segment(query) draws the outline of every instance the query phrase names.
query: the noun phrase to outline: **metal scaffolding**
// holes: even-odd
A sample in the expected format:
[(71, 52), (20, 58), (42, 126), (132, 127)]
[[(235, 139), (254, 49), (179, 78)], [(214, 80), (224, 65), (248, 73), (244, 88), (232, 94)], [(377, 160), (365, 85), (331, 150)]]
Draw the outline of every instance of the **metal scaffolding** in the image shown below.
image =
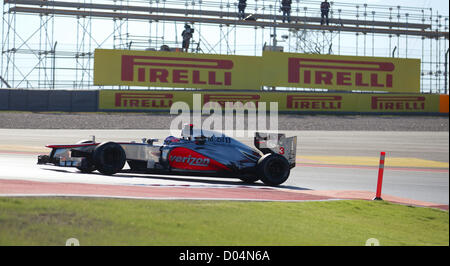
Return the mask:
[(177, 1), (173, 0), (78, 0), (56, 1), (32, 0), (4, 0), (3, 6), (1, 79), (2, 87), (48, 89), (94, 89), (93, 80), (93, 57), (95, 49), (100, 48), (143, 50), (159, 50), (162, 45), (181, 47), (181, 31), (185, 23), (192, 24), (195, 30), (191, 52), (203, 53), (247, 55), (260, 56), (265, 45), (282, 46), (285, 52), (408, 58), (421, 58), (421, 88), (424, 93), (448, 93), (448, 17), (440, 15), (437, 10), (409, 7), (331, 2), (330, 25), (320, 25), (320, 1), (293, 0), (291, 23), (283, 23), (280, 11), (280, 1), (259, 0), (247, 1), (246, 20), (238, 19), (237, 1), (223, 0), (208, 1), (196, 0)]

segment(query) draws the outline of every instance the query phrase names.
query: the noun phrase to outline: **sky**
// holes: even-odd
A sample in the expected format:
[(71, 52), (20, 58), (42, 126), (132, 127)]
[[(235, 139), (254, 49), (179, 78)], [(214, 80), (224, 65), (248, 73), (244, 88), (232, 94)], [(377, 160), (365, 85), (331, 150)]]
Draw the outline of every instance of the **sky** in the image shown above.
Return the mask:
[[(73, 18), (58, 18), (57, 23), (48, 24), (49, 28), (53, 28), (54, 34), (47, 38), (37, 33), (41, 22), (38, 16), (21, 15), (17, 17), (15, 45), (9, 45), (26, 50), (51, 50), (57, 41), (57, 51), (68, 56), (74, 51), (79, 52), (92, 52), (96, 48), (126, 48), (131, 43), (131, 49), (145, 49), (149, 46), (158, 47), (163, 44), (171, 46), (181, 46), (181, 32), (185, 23), (162, 22), (156, 23), (140, 22), (123, 24), (119, 31), (116, 27), (116, 38), (110, 34), (114, 26), (112, 21), (103, 21), (93, 20), (93, 24), (81, 19), (77, 21)], [(438, 55), (435, 50), (440, 50), (443, 54), (449, 42), (441, 47), (437, 47), (419, 38), (389, 38), (385, 36), (357, 36), (353, 33), (339, 35), (335, 34), (325, 36), (317, 32), (313, 33), (309, 32), (306, 38), (308, 43), (316, 41), (323, 45), (322, 52), (331, 50), (333, 54), (338, 54), (366, 56), (390, 57), (395, 49), (395, 57), (419, 58), (425, 61), (438, 61), (443, 55)], [(200, 47), (204, 53), (251, 55), (260, 56), (263, 44), (271, 42), (272, 29), (236, 29), (224, 27), (219, 30), (217, 26), (202, 25), (193, 25), (196, 30), (193, 40), (200, 43)], [(395, 13), (397, 5), (401, 6), (401, 13), (420, 14), (420, 8), (426, 9), (426, 17), (430, 14), (430, 7), (435, 15), (437, 11), (442, 16), (449, 16), (449, 2), (440, 0), (428, 0), (424, 1), (412, 0), (389, 1), (385, 0), (375, 0), (369, 1), (361, 0), (331, 1), (344, 10), (355, 12), (355, 6), (360, 4), (361, 10), (365, 3), (379, 14), (388, 12), (386, 8), (380, 9), (376, 5), (392, 5)], [(80, 60), (75, 63), (63, 58), (57, 58), (56, 65), (67, 67), (67, 71), (59, 70), (58, 77), (62, 80), (67, 80), (92, 79), (91, 74), (84, 72), (74, 74), (70, 69), (92, 67), (93, 62)], [(25, 76), (30, 80), (36, 79), (36, 75), (49, 75), (44, 71), (38, 72), (32, 70), (37, 64), (30, 59), (30, 55), (21, 55), (17, 53), (15, 59), (18, 66), (14, 75)], [(277, 30), (277, 36), (290, 35), (284, 42), (280, 37), (278, 45), (284, 46), (285, 51), (300, 52), (305, 49), (304, 45), (295, 38), (286, 30)], [(312, 16), (319, 16), (320, 12), (315, 8), (319, 2), (300, 0), (297, 4), (301, 11), (307, 5)], [(191, 6), (193, 2), (198, 4), (198, 0), (181, 1), (167, 0), (167, 7), (184, 8), (185, 1)], [(42, 69), (48, 69), (53, 62), (49, 58), (38, 66)], [(5, 20), (9, 16), (3, 15), (3, 50), (9, 49), (4, 41), (5, 31)], [(217, 4), (232, 4), (238, 1), (216, 0)], [(256, 3), (261, 7), (261, 1), (247, 0), (248, 4), (252, 6)], [(106, 0), (93, 1), (93, 3), (112, 3)], [(22, 82), (19, 86), (34, 86), (31, 81), (28, 85)], [(143, 36), (154, 36), (150, 41)], [(436, 68), (438, 66), (426, 65), (423, 67)], [(160, 0), (158, 5), (163, 5), (165, 0)], [(92, 33), (87, 34), (83, 27)], [(63, 81), (57, 81), (62, 87)], [(265, 5), (273, 2), (265, 1)], [(9, 6), (3, 4), (2, 9)], [(293, 7), (298, 2), (294, 0)], [(212, 1), (204, 0), (203, 3)], [(22, 44), (25, 39), (27, 44)], [(152, 6), (156, 5), (154, 0)], [(426, 56), (422, 59), (424, 52)], [(82, 44), (80, 40), (85, 40)]]
[[(257, 36), (250, 38), (251, 35), (255, 35), (251, 31), (239, 30), (236, 36), (224, 29), (222, 35), (218, 34), (217, 26), (198, 26), (199, 30), (194, 34), (194, 40), (198, 41), (203, 40), (204, 48), (210, 52), (215, 53), (227, 53), (227, 49), (215, 44), (227, 34), (228, 40), (233, 40), (231, 44), (234, 45), (234, 37), (241, 48), (249, 45), (248, 51), (252, 51), (257, 50), (249, 44), (254, 43), (256, 38), (258, 43), (270, 41), (270, 30), (262, 32)], [(434, 14), (438, 11), (440, 15), (449, 16), (449, 2), (441, 0), (428, 0), (424, 1), (414, 0), (400, 0), (395, 2), (384, 0), (357, 0), (351, 1), (347, 0), (345, 1), (329, 1), (336, 5), (340, 4), (339, 8), (345, 10), (355, 12), (354, 6), (359, 4), (362, 11), (362, 6), (367, 3), (369, 7), (379, 5), (392, 5), (394, 8), (394, 17), (393, 21), (395, 21), (395, 6), (400, 5), (402, 8), (401, 13), (413, 13), (418, 14), (419, 10), (408, 11), (407, 7), (425, 8), (426, 9), (432, 8)], [(183, 23), (163, 22), (162, 20), (157, 27), (155, 22), (147, 29), (149, 25), (130, 26), (122, 27), (123, 34), (128, 33), (135, 36), (148, 34), (157, 37), (152, 44), (160, 45), (163, 42), (176, 42), (181, 43), (181, 39), (180, 34), (183, 29)], [(76, 33), (82, 34), (81, 27), (75, 28), (76, 24), (73, 19), (58, 19), (58, 24), (49, 26), (55, 27), (55, 38), (48, 41), (58, 42), (61, 49), (65, 45), (76, 45)], [(96, 22), (95, 25), (80, 25), (93, 30), (92, 36), (95, 40), (93, 46), (97, 46), (111, 42), (111, 39), (104, 43), (103, 42), (109, 35), (112, 30), (112, 23), (106, 23)], [(24, 32), (29, 31), (28, 36), (32, 34), (39, 26), (39, 21), (36, 16), (23, 16), (18, 22), (16, 26), (18, 28), (17, 32)], [(174, 1), (164, 0), (155, 1), (150, 0), (153, 7), (158, 6), (163, 6), (165, 1), (169, 7), (184, 8), (184, 2), (187, 2), (191, 7), (193, 2), (198, 6), (199, 0)], [(305, 6), (309, 6), (308, 15), (320, 16), (319, 8), (314, 9), (318, 2), (304, 0), (294, 1), (293, 6), (294, 8), (297, 2), (301, 11)], [(259, 5), (259, 13), (267, 11), (261, 11), (261, 1), (247, 0), (248, 5)], [(217, 3), (222, 3), (225, 7), (228, 2), (232, 4), (238, 1), (222, 0), (216, 0)], [(95, 3), (107, 3), (111, 5), (112, 1), (104, 0), (90, 0)], [(372, 9), (378, 12), (389, 12), (385, 9)], [(337, 16), (336, 8), (331, 7), (334, 12), (331, 16)], [(272, 2), (267, 0), (263, 2), (269, 6)], [(27, 32), (22, 36), (23, 40), (27, 38)], [(138, 49), (138, 40), (133, 41)], [(138, 4), (131, 2), (135, 5), (145, 5), (141, 3)], [(232, 50), (232, 52), (240, 53), (241, 52)], [(79, 0), (72, 0), (74, 3)], [(115, 42), (116, 46), (120, 41)], [(70, 2), (71, 0), (61, 0)], [(372, 19), (369, 14), (368, 19)], [(210, 3), (215, 0), (209, 0)], [(302, 15), (303, 11), (298, 14)], [(83, 1), (88, 3), (91, 1)], [(227, 11), (231, 9), (223, 9)], [(154, 4), (158, 2), (161, 4)], [(208, 2), (208, 0), (202, 2)]]

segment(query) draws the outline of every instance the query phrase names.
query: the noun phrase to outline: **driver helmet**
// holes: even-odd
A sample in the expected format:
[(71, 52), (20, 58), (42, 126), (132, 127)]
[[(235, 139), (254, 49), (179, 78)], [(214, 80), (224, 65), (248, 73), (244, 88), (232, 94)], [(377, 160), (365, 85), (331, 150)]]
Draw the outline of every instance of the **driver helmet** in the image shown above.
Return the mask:
[(173, 136), (171, 136), (167, 137), (164, 141), (165, 144), (170, 144), (176, 142), (177, 142), (181, 141), (177, 138)]

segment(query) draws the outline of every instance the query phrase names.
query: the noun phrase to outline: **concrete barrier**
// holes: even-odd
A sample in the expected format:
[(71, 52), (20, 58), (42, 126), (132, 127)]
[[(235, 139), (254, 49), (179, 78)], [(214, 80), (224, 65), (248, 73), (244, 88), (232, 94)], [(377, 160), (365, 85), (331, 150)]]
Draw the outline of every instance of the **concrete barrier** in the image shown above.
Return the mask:
[(140, 90), (91, 90), (87, 91), (0, 89), (0, 110), (4, 111), (61, 112), (95, 112), (99, 111), (126, 112), (168, 112), (172, 104), (178, 101), (186, 102), (191, 107), (193, 103), (193, 95), (197, 94), (202, 105), (209, 102), (217, 102), (225, 108), (225, 102), (253, 102), (257, 106), (265, 102), (268, 110), (271, 102), (278, 102), (278, 110), (282, 113), (309, 114), (338, 114), (409, 115), (449, 115), (449, 96), (434, 94), (397, 94), (375, 93), (318, 93), (292, 92), (216, 91), (207, 91), (163, 90), (158, 91)]
[(11, 89), (0, 89), (0, 110), (23, 111), (40, 112), (51, 111), (74, 112), (93, 112), (98, 111), (98, 91), (81, 91), (59, 90), (33, 90)]
[(9, 90), (5, 89), (0, 89), (0, 111), (5, 110), (10, 110), (9, 107)]
[(9, 90), (8, 98), (9, 100), (9, 110), (25, 111), (25, 110), (29, 109), (27, 105), (28, 99), (27, 95), (29, 91), (25, 90)]
[(72, 93), (68, 91), (64, 91), (54, 90), (56, 91), (51, 91), (51, 93), (49, 93), (49, 104), (48, 108), (49, 110), (66, 112), (71, 112), (72, 110)]

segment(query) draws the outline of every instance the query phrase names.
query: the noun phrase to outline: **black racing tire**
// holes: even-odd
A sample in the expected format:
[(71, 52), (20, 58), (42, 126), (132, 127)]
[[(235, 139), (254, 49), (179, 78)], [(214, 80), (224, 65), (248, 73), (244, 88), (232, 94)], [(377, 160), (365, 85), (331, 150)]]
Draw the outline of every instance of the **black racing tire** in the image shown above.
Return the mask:
[(77, 167), (76, 167), (80, 172), (85, 173), (90, 173), (97, 169), (96, 168), (95, 166), (89, 159), (85, 158), (83, 160), (82, 158), (80, 165)]
[(263, 183), (270, 186), (277, 186), (283, 183), (288, 179), (290, 172), (290, 168), (288, 160), (284, 157), (278, 154), (269, 153), (271, 154), (267, 154), (260, 158), (257, 164), (257, 174), (260, 178)]
[(239, 177), (240, 180), (247, 184), (252, 184), (258, 181), (259, 179), (260, 181), (260, 177), (258, 176), (247, 176), (243, 177)]
[(126, 162), (126, 156), (125, 152), (122, 147), (118, 144), (113, 142), (104, 142), (97, 146), (94, 151), (92, 157), (95, 167), (99, 172), (105, 175), (112, 175), (122, 170)]
[[(95, 166), (89, 158), (86, 158), (81, 161), (80, 166), (76, 167), (80, 172), (85, 173), (90, 173), (96, 170), (96, 168)], [(95, 142), (92, 140), (81, 140), (76, 143), (77, 144), (90, 144)]]

